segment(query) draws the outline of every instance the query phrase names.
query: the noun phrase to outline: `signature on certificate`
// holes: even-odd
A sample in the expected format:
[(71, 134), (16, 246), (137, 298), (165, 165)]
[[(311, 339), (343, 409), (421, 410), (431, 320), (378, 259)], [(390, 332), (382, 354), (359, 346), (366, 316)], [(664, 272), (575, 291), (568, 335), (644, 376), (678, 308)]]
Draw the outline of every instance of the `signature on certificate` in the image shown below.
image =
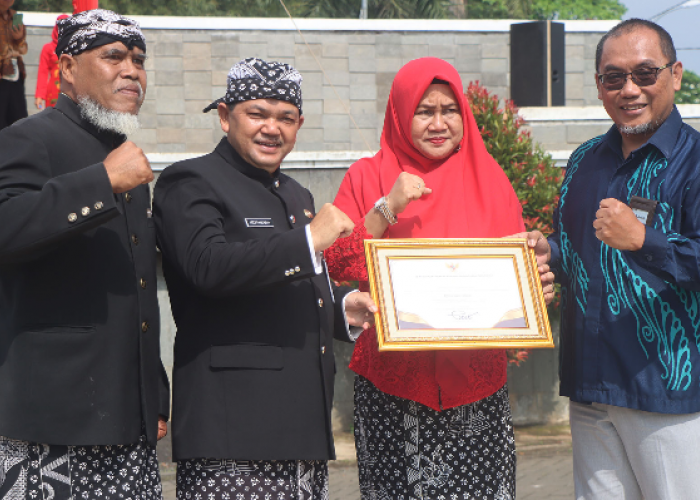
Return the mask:
[(457, 320), (462, 320), (462, 321), (471, 319), (479, 313), (477, 312), (472, 312), (470, 313), (462, 311), (453, 311), (451, 314), (452, 317)]

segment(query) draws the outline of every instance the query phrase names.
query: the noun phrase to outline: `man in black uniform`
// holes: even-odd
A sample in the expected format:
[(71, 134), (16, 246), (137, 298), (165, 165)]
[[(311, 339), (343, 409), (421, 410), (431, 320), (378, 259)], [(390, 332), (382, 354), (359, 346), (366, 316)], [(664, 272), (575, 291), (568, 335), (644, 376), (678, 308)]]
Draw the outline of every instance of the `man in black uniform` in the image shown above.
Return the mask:
[(56, 500), (137, 498), (141, 500), (162, 498), (155, 443), (165, 432), (165, 418), (169, 413), (167, 380), (160, 360), (159, 323), (155, 268), (155, 231), (152, 224), (148, 184), (154, 177), (144, 153), (124, 136), (137, 128), (137, 118), (146, 86), (145, 41), (137, 24), (112, 12), (94, 10), (60, 21), (57, 50), (62, 80), (61, 92), (57, 105), (0, 131), (0, 356), (0, 498), (25, 499), (52, 498)]
[(301, 76), (292, 66), (251, 58), (234, 65), (229, 74), (227, 95), (204, 110), (217, 109), (223, 131), (227, 134), (211, 154), (170, 166), (159, 178), (154, 194), (154, 217), (177, 330), (173, 382), (173, 447), (178, 466), (178, 498), (222, 498), (328, 499), (327, 459), (334, 459), (331, 420), (334, 369), (333, 337), (351, 341), (346, 324), (368, 327), (376, 308), (368, 294), (332, 286), (320, 253), (339, 237), (352, 233), (352, 220), (329, 203), (315, 215), (311, 193), (280, 171), (280, 163), (293, 147), (302, 122)]

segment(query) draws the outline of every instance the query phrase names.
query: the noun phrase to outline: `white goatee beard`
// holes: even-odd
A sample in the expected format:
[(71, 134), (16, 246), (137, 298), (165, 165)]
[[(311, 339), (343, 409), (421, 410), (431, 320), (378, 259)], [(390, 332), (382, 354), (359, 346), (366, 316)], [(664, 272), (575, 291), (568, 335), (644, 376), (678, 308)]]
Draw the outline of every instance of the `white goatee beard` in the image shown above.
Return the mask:
[(140, 123), (137, 115), (133, 114), (106, 109), (94, 100), (86, 96), (78, 96), (78, 105), (82, 118), (88, 121), (100, 130), (112, 132), (126, 136), (130, 136), (140, 129)]
[(623, 125), (617, 125), (618, 129), (622, 134), (633, 135), (640, 135), (647, 134), (656, 130), (661, 124), (657, 122), (649, 122), (635, 126)]

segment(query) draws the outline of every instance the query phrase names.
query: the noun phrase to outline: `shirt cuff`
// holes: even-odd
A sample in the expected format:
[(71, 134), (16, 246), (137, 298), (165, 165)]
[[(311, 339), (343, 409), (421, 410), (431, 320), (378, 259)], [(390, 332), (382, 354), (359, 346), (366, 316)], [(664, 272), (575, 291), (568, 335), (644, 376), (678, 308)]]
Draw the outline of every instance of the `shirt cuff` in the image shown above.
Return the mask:
[(356, 289), (352, 291), (345, 295), (343, 299), (342, 306), (342, 312), (347, 334), (349, 339), (353, 342), (357, 340), (363, 331), (364, 331), (362, 327), (354, 326), (350, 326), (347, 320), (346, 311), (346, 300), (352, 293), (360, 291)]
[(307, 224), (305, 227), (306, 237), (310, 252), (311, 258), (316, 274), (320, 274), (324, 271), (323, 262), (323, 256), (322, 252), (316, 252), (313, 243), (312, 235), (311, 234), (310, 225)]
[(630, 253), (639, 264), (648, 269), (658, 269), (664, 266), (666, 260), (668, 245), (668, 240), (666, 235), (662, 231), (646, 226), (645, 239), (642, 248), (637, 251)]
[(559, 267), (558, 266), (560, 262), (561, 255), (559, 247), (557, 241), (553, 238), (548, 238), (547, 240), (550, 246), (550, 259), (549, 264), (551, 268)]

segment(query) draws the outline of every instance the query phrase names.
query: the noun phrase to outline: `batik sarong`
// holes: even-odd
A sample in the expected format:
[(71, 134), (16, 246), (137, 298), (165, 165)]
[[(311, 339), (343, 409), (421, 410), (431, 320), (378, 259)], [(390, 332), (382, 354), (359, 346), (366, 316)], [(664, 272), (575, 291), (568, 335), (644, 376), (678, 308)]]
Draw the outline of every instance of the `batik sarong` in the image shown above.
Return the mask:
[(177, 500), (184, 500), (328, 500), (329, 496), (328, 484), (329, 480), (327, 461), (303, 461), (299, 460), (263, 461), (196, 459), (178, 461), (177, 472)]
[(515, 444), (507, 388), (503, 387), (494, 394), (474, 403), (438, 412), (416, 402), (386, 394), (378, 389), (365, 378), (358, 376), (355, 383), (355, 436), (362, 500), (464, 500), (468, 499), (515, 500)]
[(162, 500), (162, 488), (155, 447), (148, 444), (143, 435), (137, 443), (128, 445), (72, 446), (52, 445), (33, 443), (0, 437), (0, 499), (7, 500)]

